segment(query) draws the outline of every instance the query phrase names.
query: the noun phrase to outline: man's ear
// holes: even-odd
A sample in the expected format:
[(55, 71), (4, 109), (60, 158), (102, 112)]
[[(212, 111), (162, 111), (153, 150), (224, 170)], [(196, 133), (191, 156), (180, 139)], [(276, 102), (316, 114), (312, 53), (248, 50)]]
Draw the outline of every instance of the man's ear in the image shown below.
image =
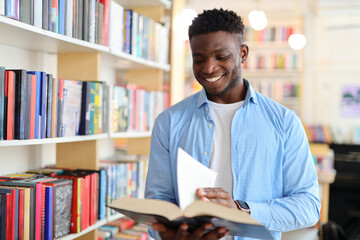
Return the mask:
[(249, 48), (246, 44), (242, 44), (244, 45), (241, 45), (240, 50), (241, 63), (244, 63), (246, 60), (248, 56), (249, 52)]

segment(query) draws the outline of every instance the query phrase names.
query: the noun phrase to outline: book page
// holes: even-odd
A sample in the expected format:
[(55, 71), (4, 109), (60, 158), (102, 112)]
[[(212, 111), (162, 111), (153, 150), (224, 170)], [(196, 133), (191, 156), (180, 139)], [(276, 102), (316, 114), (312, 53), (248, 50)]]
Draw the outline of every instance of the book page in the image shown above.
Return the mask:
[(181, 209), (183, 209), (190, 204), (196, 200), (198, 200), (197, 193), (197, 188), (206, 187), (214, 187), (217, 173), (213, 171), (196, 160), (182, 149), (178, 147), (177, 164), (177, 173), (178, 191), (180, 206)]

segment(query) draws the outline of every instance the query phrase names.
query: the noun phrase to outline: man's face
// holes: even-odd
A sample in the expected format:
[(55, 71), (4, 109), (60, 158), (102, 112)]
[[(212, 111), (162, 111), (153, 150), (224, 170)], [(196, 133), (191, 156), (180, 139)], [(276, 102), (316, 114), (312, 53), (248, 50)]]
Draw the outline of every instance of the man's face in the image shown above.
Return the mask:
[(209, 100), (220, 103), (229, 103), (239, 101), (238, 97), (243, 89), (242, 72), (241, 63), (245, 61), (248, 53), (248, 47), (244, 45), (240, 47), (233, 34), (221, 31), (193, 36), (191, 39), (190, 44), (192, 50), (193, 62), (193, 71), (196, 79), (205, 88)]

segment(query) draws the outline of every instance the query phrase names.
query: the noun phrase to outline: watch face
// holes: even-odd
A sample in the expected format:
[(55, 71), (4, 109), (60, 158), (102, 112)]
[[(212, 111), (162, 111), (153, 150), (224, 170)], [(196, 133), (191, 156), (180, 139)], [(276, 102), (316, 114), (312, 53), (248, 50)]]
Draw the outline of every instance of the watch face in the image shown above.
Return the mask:
[(249, 209), (249, 207), (246, 202), (242, 201), (237, 200), (239, 201), (238, 202), (241, 207), (241, 208), (245, 209)]

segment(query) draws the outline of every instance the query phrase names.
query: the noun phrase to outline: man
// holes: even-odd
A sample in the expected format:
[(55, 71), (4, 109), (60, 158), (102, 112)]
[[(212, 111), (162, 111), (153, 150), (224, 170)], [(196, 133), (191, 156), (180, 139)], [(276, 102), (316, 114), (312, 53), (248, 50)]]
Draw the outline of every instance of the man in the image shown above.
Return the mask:
[[(281, 232), (312, 226), (319, 220), (320, 205), (317, 178), (305, 132), (299, 119), (293, 112), (255, 91), (249, 82), (242, 75), (242, 65), (247, 59), (249, 48), (244, 42), (244, 25), (240, 17), (231, 11), (220, 9), (206, 10), (195, 19), (189, 29), (189, 36), (193, 59), (193, 72), (198, 82), (203, 86), (203, 90), (178, 103), (159, 115), (154, 126), (151, 142), (150, 162), (147, 179), (145, 197), (164, 200), (178, 204), (176, 172), (176, 159), (178, 146), (182, 148), (200, 162), (218, 173), (216, 188), (199, 189), (198, 196), (203, 200), (218, 203), (232, 208), (236, 211), (246, 211), (271, 231), (275, 239), (281, 240)], [(217, 228), (209, 232), (206, 230), (212, 227), (209, 222), (190, 234), (186, 232), (188, 227), (185, 223), (177, 229), (166, 228), (163, 224), (156, 223), (151, 227), (157, 231), (162, 239), (219, 239), (227, 234), (226, 228)], [(152, 237), (159, 238), (155, 231), (150, 230)], [(247, 238), (233, 237), (238, 240)]]

